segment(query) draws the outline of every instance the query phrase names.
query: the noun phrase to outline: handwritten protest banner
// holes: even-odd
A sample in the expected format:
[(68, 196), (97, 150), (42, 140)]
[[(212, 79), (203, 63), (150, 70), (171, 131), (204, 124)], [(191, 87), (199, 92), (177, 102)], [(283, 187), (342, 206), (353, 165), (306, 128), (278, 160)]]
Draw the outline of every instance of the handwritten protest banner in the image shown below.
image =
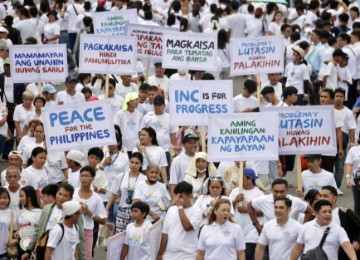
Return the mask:
[(179, 33), (175, 34), (167, 34), (163, 36), (163, 47), (162, 66), (166, 68), (179, 69), (188, 69), (206, 71), (213, 71), (217, 70), (217, 36), (210, 34), (184, 33)]
[(117, 234), (113, 236), (108, 239), (107, 250), (107, 260), (119, 260), (121, 255), (122, 248), (125, 240), (126, 232), (124, 231), (122, 232)]
[(209, 161), (235, 161), (258, 160), (278, 160), (278, 129), (277, 125), (278, 119), (278, 114), (273, 112), (264, 112), (262, 113), (249, 113), (222, 115), (209, 115), (208, 130), (208, 151)]
[(143, 59), (156, 59), (158, 60), (162, 58), (162, 51), (163, 47), (162, 44), (163, 40), (162, 40), (165, 33), (173, 32), (176, 31), (172, 28), (153, 26), (134, 24), (128, 23), (125, 28), (125, 36), (132, 36), (137, 38), (137, 57)]
[(182, 125), (195, 125), (208, 126), (208, 115), (219, 114), (225, 114), (232, 113), (233, 109), (233, 84), (231, 80), (199, 81), (176, 81), (169, 81), (169, 96), (171, 125), (181, 126)]
[(112, 73), (117, 74), (120, 72), (123, 74), (131, 74), (136, 72), (136, 65), (137, 61), (136, 56), (137, 49), (136, 44), (136, 39), (129, 37), (120, 37), (96, 35), (86, 34), (82, 34), (80, 40), (80, 48), (79, 71), (82, 73), (101, 73), (105, 74)]
[(101, 143), (101, 145), (116, 144), (116, 140), (112, 121), (110, 103), (105, 100), (89, 102), (57, 106), (46, 107), (42, 109), (42, 113), (48, 151), (67, 151), (73, 149), (80, 149), (93, 147)]
[(279, 155), (286, 155), (309, 154), (320, 154), (324, 153), (331, 154), (331, 153), (336, 154), (337, 150), (337, 145), (335, 129), (335, 123), (334, 106), (317, 106), (303, 107), (296, 106), (294, 107), (267, 107), (262, 109), (262, 111), (271, 111), (279, 113)]
[(111, 35), (122, 36), (125, 31), (125, 25), (128, 23), (137, 23), (137, 14), (136, 9), (127, 9), (125, 10), (114, 11), (108, 12), (94, 12), (93, 14), (94, 34), (99, 35)]
[(50, 44), (48, 45), (11, 45), (9, 48), (9, 52), (11, 75), (12, 83), (46, 82), (64, 82), (68, 72), (67, 63), (67, 53), (65, 44), (58, 44), (54, 45)]
[(284, 57), (285, 45), (283, 36), (265, 36), (267, 37), (245, 38), (234, 38), (230, 40), (230, 75), (234, 76), (241, 75), (262, 74), (283, 72), (284, 66)]

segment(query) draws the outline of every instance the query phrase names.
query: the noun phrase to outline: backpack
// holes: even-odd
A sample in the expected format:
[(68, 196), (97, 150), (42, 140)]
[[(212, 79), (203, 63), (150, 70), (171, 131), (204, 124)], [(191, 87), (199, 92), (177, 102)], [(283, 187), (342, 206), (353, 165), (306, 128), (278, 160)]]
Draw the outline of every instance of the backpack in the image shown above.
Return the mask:
[(328, 258), (322, 247), (329, 232), (330, 228), (331, 227), (327, 227), (321, 240), (320, 244), (316, 247), (312, 249), (307, 251), (305, 255), (301, 257), (301, 260), (328, 260)]
[[(44, 260), (45, 258), (45, 253), (49, 237), (49, 233), (51, 229), (47, 229), (49, 230), (44, 231), (37, 240), (35, 247), (35, 259), (38, 260)], [(62, 240), (64, 236), (65, 231), (64, 229), (64, 225), (63, 223), (59, 223), (59, 227), (60, 226), (62, 230), (62, 234), (60, 239), (57, 244), (58, 246)], [(78, 229), (77, 225), (76, 224), (75, 227), (77, 231)]]

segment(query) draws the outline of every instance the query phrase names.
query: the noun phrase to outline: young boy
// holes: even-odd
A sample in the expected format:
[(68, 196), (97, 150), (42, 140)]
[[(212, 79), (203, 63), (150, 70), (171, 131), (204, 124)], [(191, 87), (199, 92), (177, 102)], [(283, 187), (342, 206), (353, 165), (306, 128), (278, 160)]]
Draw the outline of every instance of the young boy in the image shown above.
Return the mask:
[(347, 100), (349, 85), (353, 84), (352, 83), (352, 74), (348, 66), (348, 60), (349, 58), (347, 54), (345, 52), (344, 54), (340, 60), (340, 61), (337, 68), (339, 77), (338, 80), (338, 86), (339, 88), (343, 88), (345, 91), (345, 100)]
[[(280, 100), (281, 100), (282, 90), (283, 92), (281, 81), (280, 83), (281, 75), (282, 74), (276, 73), (272, 73), (268, 74), (268, 79), (269, 81), (262, 84), (262, 88), (263, 90), (265, 86), (270, 86), (274, 88), (276, 98)], [(269, 103), (263, 97), (262, 102), (262, 106), (268, 105)]]
[(249, 79), (244, 82), (243, 93), (237, 96), (233, 99), (234, 107), (234, 111), (235, 113), (248, 112), (255, 112), (258, 107), (258, 103), (257, 99), (253, 96), (252, 95), (257, 89), (257, 85), (256, 81)]
[(98, 147), (93, 147), (95, 148), (91, 148), (88, 152), (88, 165), (95, 169), (96, 173), (95, 178), (92, 184), (95, 192), (102, 194), (106, 194), (106, 191), (108, 187), (108, 181), (104, 172), (96, 167), (103, 160), (104, 156), (104, 152)]
[(149, 221), (145, 220), (150, 211), (149, 205), (144, 202), (135, 202), (131, 208), (131, 212), (132, 218), (135, 222), (128, 225), (126, 229), (126, 234), (125, 239), (121, 253), (121, 260), (126, 260), (126, 256), (128, 260), (136, 260), (141, 258), (143, 260), (150, 260), (152, 259), (151, 255), (150, 236), (149, 230), (152, 225)]

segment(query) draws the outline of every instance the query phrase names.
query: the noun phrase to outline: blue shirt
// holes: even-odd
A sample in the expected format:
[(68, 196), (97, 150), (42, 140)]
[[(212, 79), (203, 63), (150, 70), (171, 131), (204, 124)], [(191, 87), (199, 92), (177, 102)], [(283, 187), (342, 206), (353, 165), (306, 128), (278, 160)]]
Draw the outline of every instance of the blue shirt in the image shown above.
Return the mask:
[(325, 51), (326, 47), (324, 44), (318, 43), (318, 44), (311, 47), (310, 50), (306, 56), (305, 59), (309, 62), (312, 67), (312, 74), (316, 75), (317, 76), (319, 72), (323, 59), (323, 52)]

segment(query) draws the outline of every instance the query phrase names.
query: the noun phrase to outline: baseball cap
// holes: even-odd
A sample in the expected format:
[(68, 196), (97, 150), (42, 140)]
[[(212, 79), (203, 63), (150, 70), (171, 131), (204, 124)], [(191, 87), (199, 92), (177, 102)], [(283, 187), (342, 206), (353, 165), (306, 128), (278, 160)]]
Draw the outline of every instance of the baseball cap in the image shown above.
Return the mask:
[(195, 141), (199, 140), (199, 137), (195, 135), (190, 133), (191, 134), (187, 134), (182, 138), (182, 142), (183, 144), (191, 140), (197, 140)]
[(165, 104), (165, 100), (164, 99), (162, 96), (159, 95), (155, 97), (153, 103), (153, 104), (157, 104), (164, 105)]
[(50, 84), (46, 84), (48, 85), (43, 86), (43, 88), (42, 92), (47, 92), (52, 94), (57, 92), (54, 86)]
[(309, 154), (304, 156), (306, 157), (304, 158), (309, 159), (321, 159), (321, 154)]
[(70, 75), (66, 77), (65, 82), (65, 83), (69, 83), (73, 81), (76, 81), (76, 78), (72, 75)]
[(76, 162), (81, 165), (82, 165), (85, 159), (84, 154), (81, 152), (77, 150), (70, 150), (67, 155), (66, 158), (66, 159), (75, 161)]
[(17, 156), (18, 158), (22, 159), (22, 152), (20, 151), (11, 151), (8, 156), (9, 157), (13, 156)]
[(67, 201), (62, 204), (63, 216), (63, 217), (68, 216), (70, 216), (74, 214), (80, 210), (81, 209), (81, 205), (80, 202), (76, 201)]
[(157, 60), (157, 61), (154, 62), (154, 66), (162, 65), (162, 61)]

